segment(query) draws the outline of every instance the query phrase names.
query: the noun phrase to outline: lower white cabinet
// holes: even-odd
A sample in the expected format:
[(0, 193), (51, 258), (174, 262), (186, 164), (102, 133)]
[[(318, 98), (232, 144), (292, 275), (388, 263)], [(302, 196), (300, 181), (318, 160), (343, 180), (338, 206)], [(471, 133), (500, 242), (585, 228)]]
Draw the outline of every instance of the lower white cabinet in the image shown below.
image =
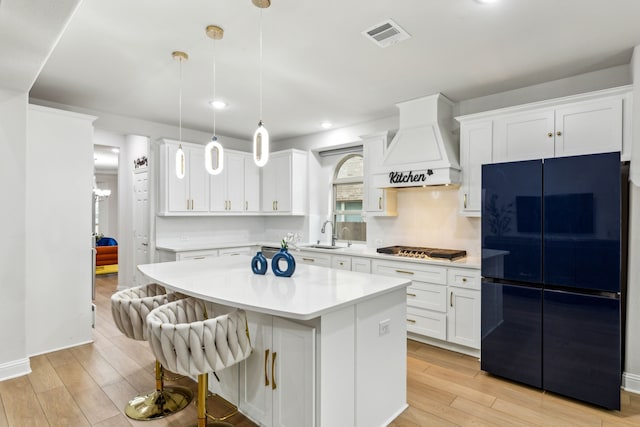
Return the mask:
[(372, 260), (372, 273), (390, 276), (411, 278), (411, 284), (407, 289), (407, 331), (418, 337), (433, 338), (439, 341), (429, 341), (433, 344), (460, 350), (460, 348), (443, 345), (452, 344), (465, 347), (472, 350), (467, 352), (472, 353), (480, 348), (480, 302), (480, 273), (479, 269), (447, 267), (437, 265), (379, 260)]
[(332, 268), (351, 271), (352, 267), (352, 259), (350, 256), (338, 255), (332, 257)]
[(252, 254), (252, 249), (249, 245), (245, 247), (223, 248), (218, 250), (219, 257), (220, 256), (231, 256), (244, 255), (248, 255)]
[(351, 261), (351, 270), (354, 271), (364, 273), (371, 273), (371, 259), (367, 258), (357, 257), (353, 257)]
[(248, 326), (254, 353), (240, 365), (239, 409), (250, 418), (264, 426), (293, 426), (306, 427), (315, 425), (315, 351), (316, 329), (270, 315), (248, 312)]
[(176, 261), (195, 260), (203, 260), (218, 257), (219, 253), (217, 249), (212, 249), (208, 250), (191, 251), (179, 252), (176, 253)]
[(331, 267), (331, 255), (328, 254), (310, 251), (298, 251), (292, 253), (297, 263), (307, 264), (320, 266), (325, 267)]

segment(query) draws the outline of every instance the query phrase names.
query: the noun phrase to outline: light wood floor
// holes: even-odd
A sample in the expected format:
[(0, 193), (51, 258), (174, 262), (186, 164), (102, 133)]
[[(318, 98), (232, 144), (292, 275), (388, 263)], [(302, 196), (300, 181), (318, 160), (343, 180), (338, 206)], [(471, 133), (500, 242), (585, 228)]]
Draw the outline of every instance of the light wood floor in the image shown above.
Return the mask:
[[(152, 389), (154, 385), (153, 372), (154, 358), (147, 343), (127, 339), (115, 327), (111, 318), (109, 297), (116, 290), (116, 276), (97, 277), (96, 302), (98, 313), (94, 335), (94, 343), (31, 358), (32, 374), (0, 383), (0, 427), (51, 426), (167, 426), (178, 427), (192, 425), (197, 417), (194, 405), (171, 417), (150, 422), (134, 422), (123, 415), (122, 408), (132, 396)], [(479, 370), (477, 359), (418, 343), (408, 341), (408, 409), (392, 423), (391, 427), (445, 426), (640, 426), (640, 396), (622, 392), (622, 411), (609, 411), (493, 377)], [(255, 425), (241, 415), (237, 415), (231, 421), (242, 427)], [(179, 383), (195, 390), (195, 383), (184, 378)]]

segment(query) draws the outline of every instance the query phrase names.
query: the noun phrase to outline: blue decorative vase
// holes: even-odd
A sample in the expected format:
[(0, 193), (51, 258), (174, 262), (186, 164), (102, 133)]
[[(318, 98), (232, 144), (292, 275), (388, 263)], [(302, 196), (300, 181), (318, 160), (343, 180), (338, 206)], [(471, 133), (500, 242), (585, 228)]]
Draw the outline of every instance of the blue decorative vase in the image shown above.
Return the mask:
[(265, 257), (259, 250), (256, 255), (252, 258), (251, 263), (251, 267), (254, 274), (264, 275), (266, 272), (268, 267), (267, 263), (267, 259)]
[[(271, 265), (273, 273), (277, 276), (284, 277), (291, 277), (295, 270), (296, 265), (294, 257), (289, 253), (287, 249), (281, 247), (280, 251), (275, 254), (272, 259)], [(282, 270), (279, 265), (281, 260), (286, 261), (287, 267), (285, 270)]]

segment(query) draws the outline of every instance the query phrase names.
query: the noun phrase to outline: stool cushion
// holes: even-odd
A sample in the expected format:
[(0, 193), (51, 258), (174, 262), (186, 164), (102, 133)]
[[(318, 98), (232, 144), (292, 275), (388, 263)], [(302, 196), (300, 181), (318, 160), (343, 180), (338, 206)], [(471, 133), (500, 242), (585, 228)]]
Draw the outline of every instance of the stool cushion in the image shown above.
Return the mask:
[(164, 367), (171, 371), (185, 375), (198, 375), (223, 369), (246, 359), (252, 350), (247, 327), (246, 313), (239, 309), (209, 319), (203, 301), (193, 298), (186, 298), (156, 308), (147, 316), (149, 343), (156, 357)]
[(164, 287), (154, 283), (116, 292), (111, 297), (111, 303), (112, 315), (115, 323), (119, 330), (127, 337), (138, 340), (147, 340), (147, 332), (146, 317), (153, 309), (158, 307), (171, 301), (185, 297), (184, 295), (176, 293), (167, 293)]

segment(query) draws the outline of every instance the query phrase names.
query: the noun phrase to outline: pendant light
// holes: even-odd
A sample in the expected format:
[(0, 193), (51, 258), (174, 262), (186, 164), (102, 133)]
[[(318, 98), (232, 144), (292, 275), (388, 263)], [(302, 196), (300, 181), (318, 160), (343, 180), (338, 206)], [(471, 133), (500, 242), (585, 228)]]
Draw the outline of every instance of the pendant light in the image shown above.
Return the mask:
[(180, 51), (172, 51), (172, 57), (176, 60), (180, 62), (180, 78), (179, 101), (179, 146), (177, 152), (176, 150), (175, 163), (176, 175), (178, 179), (182, 179), (185, 177), (186, 157), (181, 145), (182, 139), (182, 63), (188, 59), (188, 54)]
[[(205, 146), (205, 168), (210, 175), (217, 175), (221, 173), (224, 167), (224, 150), (221, 144), (218, 142), (216, 134), (216, 107), (213, 108), (213, 135), (211, 141)], [(223, 39), (224, 31), (221, 27), (213, 25), (206, 26), (206, 35), (213, 40), (213, 86), (213, 99), (215, 102), (216, 92), (216, 61), (215, 48), (216, 40)], [(214, 160), (214, 150), (216, 155)]]
[(260, 119), (257, 128), (253, 136), (253, 156), (255, 164), (260, 167), (265, 166), (268, 161), (269, 155), (269, 135), (267, 130), (264, 126), (262, 119), (262, 100), (263, 96), (262, 79), (262, 47), (263, 43), (262, 36), (262, 9), (268, 8), (271, 4), (270, 0), (252, 0), (252, 3), (257, 7), (261, 9), (260, 14), (260, 26), (259, 49), (259, 79)]

